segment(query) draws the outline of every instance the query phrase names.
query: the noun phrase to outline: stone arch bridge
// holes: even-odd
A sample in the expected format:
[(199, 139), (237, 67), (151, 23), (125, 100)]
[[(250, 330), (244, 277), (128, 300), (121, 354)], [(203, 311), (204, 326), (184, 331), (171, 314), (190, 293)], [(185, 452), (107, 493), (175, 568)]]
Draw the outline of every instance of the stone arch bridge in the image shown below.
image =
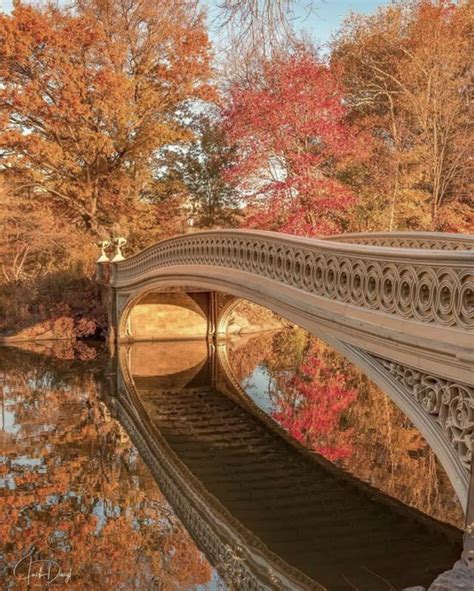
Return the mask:
[[(472, 462), (474, 421), (474, 236), (431, 233), (350, 234), (322, 239), (310, 239), (263, 231), (222, 230), (190, 234), (163, 241), (123, 261), (98, 264), (98, 275), (108, 306), (111, 337), (117, 343), (142, 340), (186, 338), (224, 339), (235, 302), (243, 298), (264, 306), (317, 335), (354, 363), (382, 388), (419, 429), (433, 449), (444, 467), (466, 512), (468, 525), (474, 522)], [(467, 534), (465, 557), (474, 563), (474, 538)]]

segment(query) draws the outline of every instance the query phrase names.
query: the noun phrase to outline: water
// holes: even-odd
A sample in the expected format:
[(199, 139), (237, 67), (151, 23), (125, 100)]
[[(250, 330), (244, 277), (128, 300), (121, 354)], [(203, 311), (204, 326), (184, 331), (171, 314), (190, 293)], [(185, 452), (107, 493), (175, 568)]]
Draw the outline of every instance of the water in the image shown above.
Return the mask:
[[(6, 589), (46, 588), (46, 583), (62, 589), (250, 589), (254, 588), (386, 590), (427, 583), (452, 565), (461, 552), (461, 513), (449, 483), (423, 440), (391, 402), (325, 346), (296, 329), (232, 341), (227, 347), (209, 348), (201, 342), (138, 344), (122, 349), (114, 364), (102, 349), (64, 344), (57, 350), (0, 350), (0, 378), (3, 393), (0, 438), (0, 572)], [(445, 526), (424, 514), (452, 523)]]

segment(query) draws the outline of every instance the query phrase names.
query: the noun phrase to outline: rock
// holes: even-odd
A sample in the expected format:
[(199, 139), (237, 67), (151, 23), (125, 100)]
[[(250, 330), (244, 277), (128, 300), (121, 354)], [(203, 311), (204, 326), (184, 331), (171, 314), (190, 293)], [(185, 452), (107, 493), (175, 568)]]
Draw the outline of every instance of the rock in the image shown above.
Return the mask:
[(470, 568), (462, 561), (458, 561), (455, 565), (452, 570), (443, 573), (433, 582), (428, 591), (474, 591), (474, 570)]
[(419, 586), (414, 586), (416, 587), (405, 588), (407, 589), (401, 590), (404, 591), (425, 591), (427, 590), (423, 587)]
[(228, 324), (227, 328), (227, 332), (231, 334), (239, 334), (242, 330), (247, 328), (251, 326), (251, 325), (247, 318), (241, 315), (234, 312)]

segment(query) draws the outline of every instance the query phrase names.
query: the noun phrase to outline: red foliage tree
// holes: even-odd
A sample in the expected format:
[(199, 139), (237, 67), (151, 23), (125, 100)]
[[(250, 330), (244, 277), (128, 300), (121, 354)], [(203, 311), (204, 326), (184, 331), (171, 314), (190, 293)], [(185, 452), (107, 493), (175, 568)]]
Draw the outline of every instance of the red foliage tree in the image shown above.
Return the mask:
[(307, 50), (302, 50), (295, 55), (281, 57), (264, 63), (259, 80), (249, 85), (234, 85), (230, 90), (230, 106), (226, 114), (226, 123), (229, 139), (237, 145), (240, 159), (231, 173), (243, 181), (240, 186), (249, 203), (251, 212), (247, 220), (247, 226), (304, 235), (328, 234), (340, 231), (342, 215), (355, 201), (355, 196), (343, 180), (345, 171), (366, 153), (368, 144), (347, 122), (338, 76)]

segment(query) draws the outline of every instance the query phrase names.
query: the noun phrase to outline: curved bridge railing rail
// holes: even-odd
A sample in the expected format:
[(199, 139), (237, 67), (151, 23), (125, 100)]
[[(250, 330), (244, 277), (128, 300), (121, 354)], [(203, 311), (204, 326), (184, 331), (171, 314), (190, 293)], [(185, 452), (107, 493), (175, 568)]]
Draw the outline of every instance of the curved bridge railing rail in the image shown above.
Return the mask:
[(328, 237), (326, 240), (356, 244), (362, 244), (376, 246), (381, 246), (407, 248), (416, 248), (442, 250), (463, 250), (474, 251), (474, 237), (470, 237), (462, 234), (427, 232), (380, 232), (378, 233), (352, 233)]

